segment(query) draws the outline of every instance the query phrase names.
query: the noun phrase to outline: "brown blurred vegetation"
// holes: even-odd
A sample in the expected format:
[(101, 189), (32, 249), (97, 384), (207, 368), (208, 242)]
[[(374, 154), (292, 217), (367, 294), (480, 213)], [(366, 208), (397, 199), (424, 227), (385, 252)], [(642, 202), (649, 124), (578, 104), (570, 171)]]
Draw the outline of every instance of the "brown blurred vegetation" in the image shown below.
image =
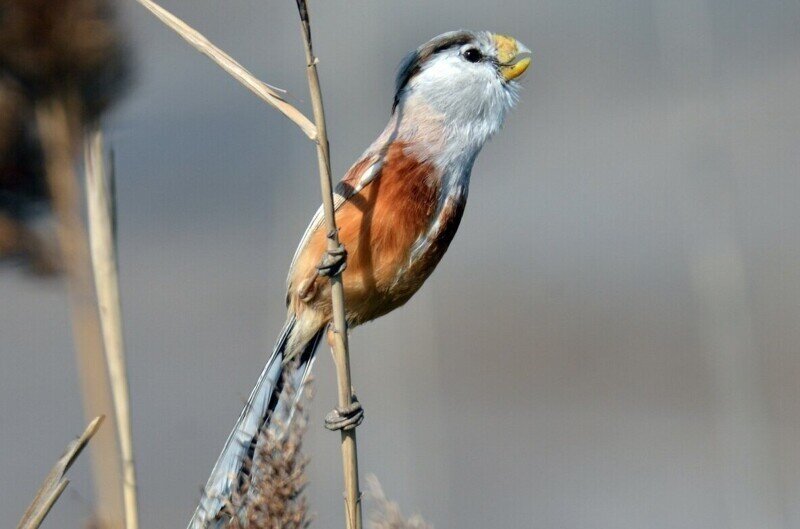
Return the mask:
[(11, 260), (25, 264), (27, 269), (37, 274), (48, 275), (57, 271), (59, 267), (56, 248), (52, 237), (48, 237), (46, 230), (37, 229), (36, 222), (40, 217), (45, 216), (49, 207), (49, 197), (45, 180), (41, 148), (35, 130), (31, 103), (16, 83), (7, 78), (0, 80), (0, 261)]
[(47, 222), (50, 206), (41, 143), (35, 123), (34, 108), (35, 102), (58, 97), (68, 101), (76, 118), (75, 128), (99, 118), (125, 86), (128, 75), (127, 49), (122, 35), (114, 21), (113, 3), (100, 0), (0, 0), (0, 260), (21, 263), (33, 273), (47, 275), (57, 272), (61, 267), (50, 228)]

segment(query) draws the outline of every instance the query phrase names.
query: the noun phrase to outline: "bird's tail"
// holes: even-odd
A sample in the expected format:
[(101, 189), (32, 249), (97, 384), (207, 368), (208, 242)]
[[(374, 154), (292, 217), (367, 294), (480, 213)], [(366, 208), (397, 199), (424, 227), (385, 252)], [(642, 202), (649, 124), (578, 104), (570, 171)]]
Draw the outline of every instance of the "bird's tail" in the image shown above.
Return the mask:
[(317, 347), (324, 331), (319, 331), (303, 344), (289, 346), (297, 320), (292, 315), (287, 321), (276, 343), (272, 354), (249, 397), (247, 402), (226, 442), (203, 491), (203, 496), (189, 524), (187, 529), (207, 529), (220, 526), (224, 523), (219, 516), (220, 511), (231, 498), (232, 492), (238, 487), (244, 465), (253, 455), (260, 432), (267, 422), (275, 420), (286, 422), (291, 419), (295, 402), (288, 403), (282, 402), (281, 395), (284, 383), (283, 375), (285, 360), (297, 356), (297, 368), (293, 375), (293, 386), (297, 391), (294, 398), (298, 398), (312, 367)]

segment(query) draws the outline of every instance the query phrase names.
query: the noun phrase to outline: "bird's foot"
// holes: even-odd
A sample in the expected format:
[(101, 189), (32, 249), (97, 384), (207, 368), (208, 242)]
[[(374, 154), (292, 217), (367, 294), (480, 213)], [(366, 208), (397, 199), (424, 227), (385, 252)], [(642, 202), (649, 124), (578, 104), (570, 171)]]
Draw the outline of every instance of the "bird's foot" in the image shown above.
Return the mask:
[(328, 277), (333, 277), (339, 275), (346, 269), (347, 263), (347, 252), (343, 245), (339, 244), (338, 247), (332, 250), (327, 250), (320, 264), (316, 266), (319, 276)]
[(351, 404), (346, 407), (338, 407), (328, 413), (325, 419), (325, 426), (328, 430), (335, 431), (339, 430), (348, 431), (353, 429), (360, 425), (364, 419), (364, 410), (362, 406), (355, 395), (353, 395)]

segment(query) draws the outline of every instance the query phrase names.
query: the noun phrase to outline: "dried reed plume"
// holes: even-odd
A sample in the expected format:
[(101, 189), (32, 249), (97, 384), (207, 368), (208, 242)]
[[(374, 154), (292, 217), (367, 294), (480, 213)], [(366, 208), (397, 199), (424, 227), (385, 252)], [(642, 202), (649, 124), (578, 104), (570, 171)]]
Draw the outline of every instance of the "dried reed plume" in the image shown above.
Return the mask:
[(25, 115), (30, 113), (30, 104), (27, 100), (24, 93), (14, 83), (7, 79), (0, 79), (0, 159), (4, 159), (10, 152), (15, 142), (22, 131)]
[(15, 77), (30, 99), (42, 99), (62, 94), (66, 91), (75, 91), (82, 103), (81, 108), (84, 119), (95, 119), (108, 107), (124, 84), (127, 72), (126, 50), (119, 29), (116, 25), (112, 3), (104, 0), (0, 0), (0, 69)]
[(385, 495), (380, 483), (374, 475), (371, 475), (366, 478), (367, 484), (367, 489), (366, 494), (375, 504), (370, 514), (370, 525), (371, 529), (434, 529), (419, 515), (414, 515), (408, 519), (404, 517), (397, 503), (389, 500)]
[(31, 103), (16, 83), (7, 78), (0, 80), (0, 261), (11, 260), (26, 267), (27, 271), (40, 275), (51, 275), (60, 268), (53, 238), (42, 228), (47, 224), (38, 222), (49, 209), (49, 195), (45, 178), (41, 147), (34, 129)]
[(244, 467), (245, 480), (223, 510), (222, 515), (230, 518), (229, 529), (305, 529), (310, 523), (307, 500), (304, 492), (307, 483), (306, 468), (309, 460), (302, 452), (303, 437), (307, 429), (308, 414), (306, 406), (311, 394), (310, 381), (300, 387), (296, 386), (294, 374), (296, 370), (293, 366), (284, 371), (284, 392), (281, 397), (283, 406), (290, 410), (287, 420), (275, 422), (261, 433), (252, 458)]
[(19, 85), (7, 78), (0, 77), (0, 212), (20, 219), (31, 216), (33, 210), (48, 200), (48, 194), (40, 143), (36, 135), (33, 120), (33, 107)]

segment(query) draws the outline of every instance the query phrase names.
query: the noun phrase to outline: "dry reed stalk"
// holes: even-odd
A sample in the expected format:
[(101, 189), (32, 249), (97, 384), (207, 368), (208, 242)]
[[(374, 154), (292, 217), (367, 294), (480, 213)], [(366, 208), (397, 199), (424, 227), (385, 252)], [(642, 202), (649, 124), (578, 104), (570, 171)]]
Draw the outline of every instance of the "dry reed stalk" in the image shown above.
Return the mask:
[(85, 163), (90, 245), (100, 320), (115, 412), (122, 467), (122, 482), (126, 529), (138, 529), (137, 479), (134, 462), (128, 379), (126, 371), (125, 349), (123, 337), (116, 243), (116, 220), (113, 174), (113, 165), (109, 170), (105, 160), (103, 134), (95, 125), (88, 133), (85, 142)]
[(115, 434), (116, 428), (107, 370), (105, 364), (100, 326), (92, 282), (91, 266), (86, 236), (80, 211), (79, 186), (73, 163), (74, 144), (80, 128), (76, 102), (67, 97), (53, 97), (36, 103), (36, 117), (45, 156), (46, 175), (52, 198), (54, 212), (58, 220), (56, 229), (66, 271), (78, 368), (82, 388), (84, 411), (87, 416), (109, 415), (110, 427), (99, 434), (93, 446), (92, 461), (96, 503), (95, 514), (105, 529), (123, 528), (124, 518), (119, 459)]
[(48, 474), (17, 526), (17, 529), (34, 529), (38, 528), (66, 487), (69, 482), (64, 476), (89, 441), (95, 434), (103, 421), (103, 415), (92, 420), (83, 433), (76, 439), (69, 443), (64, 453)]
[(139, 3), (196, 49), (208, 57), (258, 97), (275, 108), (296, 124), (312, 141), (316, 140), (317, 130), (314, 124), (296, 108), (285, 101), (282, 95), (285, 91), (272, 86), (258, 79), (250, 72), (225, 52), (210, 42), (207, 38), (177, 17), (156, 3), (150, 0), (135, 0)]
[[(305, 0), (296, 0), (301, 23), (307, 67), (308, 84), (311, 96), (314, 117), (318, 136), (316, 141), (320, 183), (326, 226), (328, 233), (328, 251), (333, 252), (340, 248), (332, 189), (329, 144), (327, 134), (324, 108), (317, 67), (318, 59), (314, 56), (307, 3)], [(345, 312), (344, 289), (340, 272), (330, 277), (333, 312), (332, 349), (337, 375), (337, 383), (339, 408), (349, 408), (354, 402), (351, 379), (347, 327)], [(358, 466), (356, 428), (340, 430), (345, 490), (344, 494), (347, 529), (362, 529), (361, 497), (358, 479)]]

